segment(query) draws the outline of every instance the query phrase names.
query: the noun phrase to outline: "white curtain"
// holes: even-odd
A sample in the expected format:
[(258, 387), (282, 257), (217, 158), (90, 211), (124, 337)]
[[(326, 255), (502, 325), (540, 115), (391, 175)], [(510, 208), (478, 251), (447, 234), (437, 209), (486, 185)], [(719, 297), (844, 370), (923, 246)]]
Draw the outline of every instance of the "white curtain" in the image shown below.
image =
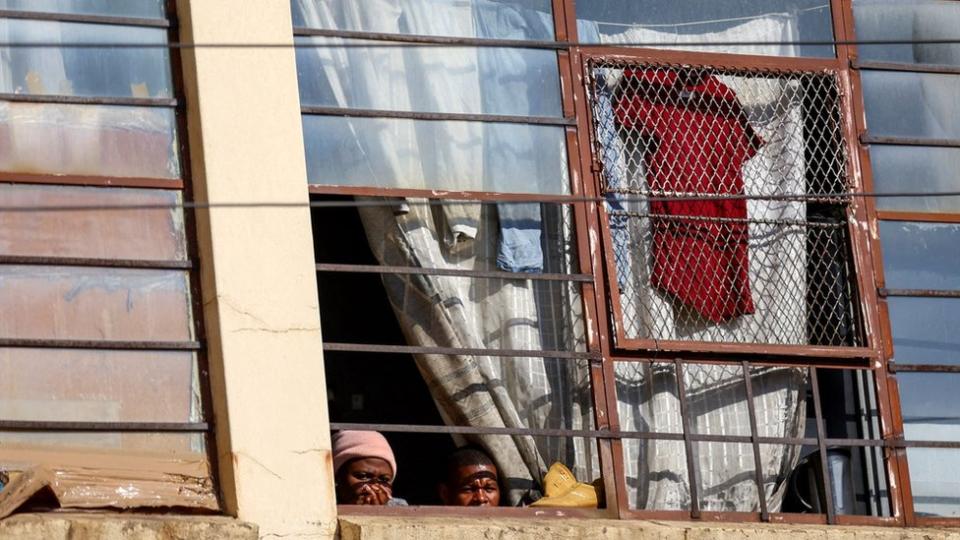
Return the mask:
[[(526, 281), (386, 275), (383, 282), (409, 344), (431, 346), (547, 350), (583, 350), (585, 326), (577, 286)], [(591, 428), (592, 418), (589, 375), (585, 364), (567, 360), (473, 356), (418, 355), (417, 363), (446, 422), (487, 427)], [(383, 109), (477, 112), (493, 94), (522, 100), (535, 82), (516, 82), (508, 93), (481, 74), (481, 58), (476, 49), (424, 50), (308, 48), (327, 68), (304, 76), (322, 80), (335, 105)], [(539, 163), (530, 139), (497, 138), (485, 126), (471, 124), (431, 129), (426, 137), (393, 121), (350, 122), (356, 156), (343, 175), (366, 173), (364, 184), (388, 187), (428, 187), (434, 171), (424, 170), (424, 163), (442, 162), (451, 181), (446, 189), (487, 189), (496, 184), (491, 170), (505, 160), (521, 172), (540, 167), (538, 174), (569, 182), (557, 163)], [(483, 270), (496, 269), (497, 207), (474, 205), (427, 206), (397, 199), (391, 207), (363, 207), (360, 211), (370, 244), (380, 264)], [(511, 37), (511, 31), (528, 36), (532, 24), (550, 25), (550, 15), (524, 13), (514, 5), (483, 0), (462, 4), (439, 0), (369, 0), (362, 2), (295, 0), (309, 26), (400, 33)], [(580, 439), (482, 436), (477, 439), (491, 451), (509, 480), (512, 501), (540, 479), (552, 460), (565, 462), (582, 481), (598, 475), (594, 443)], [(689, 504), (689, 489), (681, 444), (625, 440), (631, 502), (637, 507), (679, 509)], [(633, 364), (616, 367), (622, 429), (679, 432), (675, 380), (668, 369)], [(737, 370), (690, 367), (687, 376), (694, 425), (702, 433), (729, 433), (749, 425)], [(749, 510), (758, 508), (750, 447), (719, 445), (697, 448), (707, 509)], [(786, 369), (754, 373), (761, 435), (787, 436), (802, 432), (803, 406), (797, 390), (803, 383), (802, 375)], [(545, 272), (575, 272), (575, 256), (568, 213), (543, 209)], [(778, 508), (782, 481), (795, 459), (787, 449), (773, 448), (762, 455), (771, 508)], [(525, 72), (510, 51), (505, 51), (496, 69)], [(758, 94), (757, 100), (782, 100), (781, 94)], [(778, 137), (758, 127), (773, 147)], [(771, 166), (762, 156), (751, 167)], [(798, 209), (787, 206), (780, 210), (784, 216)], [(782, 138), (782, 144), (796, 144), (796, 139)], [(499, 20), (496, 29), (483, 26)]]

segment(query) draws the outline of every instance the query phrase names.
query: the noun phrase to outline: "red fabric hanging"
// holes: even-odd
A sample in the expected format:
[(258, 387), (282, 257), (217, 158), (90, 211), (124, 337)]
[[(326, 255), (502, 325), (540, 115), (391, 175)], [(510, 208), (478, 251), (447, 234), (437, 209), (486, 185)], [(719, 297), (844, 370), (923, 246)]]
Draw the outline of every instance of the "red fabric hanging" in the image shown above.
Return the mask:
[[(625, 70), (623, 86), (630, 88), (615, 103), (616, 120), (625, 128), (639, 130), (644, 137), (653, 137), (645, 157), (648, 186), (655, 191), (707, 194), (743, 194), (742, 167), (765, 143), (749, 124), (734, 92), (714, 76), (697, 77), (683, 71), (659, 69), (640, 71)], [(651, 219), (653, 263), (651, 285), (672, 295), (711, 321), (718, 323), (755, 311), (749, 284), (748, 235), (746, 200), (716, 200), (650, 202), (650, 213), (657, 217)], [(710, 220), (697, 218), (729, 218), (737, 221)], [(683, 220), (672, 216), (688, 216)]]

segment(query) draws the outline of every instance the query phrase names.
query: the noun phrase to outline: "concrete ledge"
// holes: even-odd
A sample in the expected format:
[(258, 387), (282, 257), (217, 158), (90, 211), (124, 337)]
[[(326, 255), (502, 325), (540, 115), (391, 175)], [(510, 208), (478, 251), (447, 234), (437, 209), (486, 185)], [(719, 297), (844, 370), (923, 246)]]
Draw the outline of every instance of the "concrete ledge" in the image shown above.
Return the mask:
[(193, 516), (69, 513), (45, 513), (41, 514), (16, 514), (0, 522), (0, 539), (84, 540), (91, 539), (179, 540), (183, 539), (210, 540), (257, 540), (259, 535), (257, 526), (230, 518), (213, 516)]
[(713, 524), (674, 522), (596, 520), (526, 520), (514, 519), (480, 520), (472, 519), (405, 517), (372, 517), (350, 516), (339, 518), (340, 540), (544, 540), (548, 539), (619, 540), (649, 539), (664, 540), (753, 540), (771, 538), (794, 540), (818, 539), (825, 540), (960, 540), (960, 529), (920, 529), (763, 524)]

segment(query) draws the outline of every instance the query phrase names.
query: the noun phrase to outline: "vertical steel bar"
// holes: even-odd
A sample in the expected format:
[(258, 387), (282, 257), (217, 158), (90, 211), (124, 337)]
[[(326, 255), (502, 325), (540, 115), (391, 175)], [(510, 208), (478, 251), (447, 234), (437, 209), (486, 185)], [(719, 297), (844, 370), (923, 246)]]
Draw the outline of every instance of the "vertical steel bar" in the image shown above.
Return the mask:
[(761, 517), (761, 521), (769, 522), (770, 518), (764, 485), (762, 468), (760, 454), (760, 446), (758, 440), (759, 435), (758, 433), (757, 420), (751, 372), (751, 366), (746, 360), (741, 363), (742, 368), (748, 405), (748, 411), (750, 423), (750, 433), (754, 458), (755, 478), (758, 490), (758, 494)]
[(819, 388), (817, 367), (811, 367), (809, 372), (811, 381), (814, 404), (817, 440), (820, 459), (822, 482), (821, 486), (824, 496), (824, 502), (826, 507), (827, 519), (828, 524), (836, 524), (837, 520), (829, 473), (828, 460), (827, 454), (825, 427), (822, 414), (821, 397)]
[[(580, 289), (584, 310), (588, 351), (601, 352), (602, 358), (610, 358), (604, 347), (604, 328), (601, 320), (604, 304), (602, 282), (592, 254), (591, 238), (595, 236), (596, 224), (593, 218), (594, 208), (588, 203), (573, 204), (577, 253), (580, 270), (589, 269), (594, 273), (594, 282), (581, 284)], [(591, 191), (585, 188), (582, 176), (584, 153), (589, 157), (589, 147), (581, 148), (581, 127), (583, 119), (575, 98), (581, 86), (578, 76), (580, 64), (576, 49), (569, 48), (556, 52), (560, 77), (563, 116), (577, 118), (577, 127), (565, 127), (572, 195), (589, 198)], [(591, 360), (589, 364), (591, 390), (595, 427), (599, 430), (618, 429), (615, 397), (611, 402), (610, 388), (613, 384), (612, 369), (605, 360)], [(620, 516), (621, 496), (625, 489), (622, 474), (622, 468), (618, 468), (620, 440), (601, 439), (596, 441), (604, 490), (604, 500), (608, 514), (612, 517)], [(552, 0), (555, 37), (558, 41), (577, 41), (573, 0)]]
[[(894, 354), (887, 302), (877, 294), (877, 289), (885, 286), (881, 245), (876, 233), (878, 226), (878, 213), (875, 199), (867, 197), (854, 202), (853, 219), (866, 221), (866, 227), (851, 228), (853, 244), (858, 245), (856, 265), (861, 291), (861, 309), (865, 315), (867, 345), (881, 350), (881, 360), (875, 364), (877, 401), (882, 437), (886, 440), (903, 439), (903, 425), (895, 377), (888, 371), (887, 362)], [(849, 118), (846, 134), (850, 139), (851, 164), (854, 182), (850, 185), (856, 190), (870, 192), (874, 191), (872, 167), (868, 145), (859, 144), (860, 138), (867, 130), (862, 84), (859, 70), (849, 67), (860, 59), (858, 47), (852, 43), (842, 47), (843, 73), (849, 94), (846, 98), (845, 116)], [(885, 449), (886, 466), (892, 515), (907, 525), (915, 524), (905, 449)], [(838, 39), (850, 42), (857, 40), (852, 0), (832, 0)]]
[(674, 360), (682, 423), (683, 437), (687, 464), (691, 501), (691, 519), (700, 519), (701, 515), (699, 495), (700, 488), (697, 478), (697, 461), (694, 456), (693, 445), (690, 437), (691, 431), (689, 406), (686, 395), (683, 365), (679, 358)]

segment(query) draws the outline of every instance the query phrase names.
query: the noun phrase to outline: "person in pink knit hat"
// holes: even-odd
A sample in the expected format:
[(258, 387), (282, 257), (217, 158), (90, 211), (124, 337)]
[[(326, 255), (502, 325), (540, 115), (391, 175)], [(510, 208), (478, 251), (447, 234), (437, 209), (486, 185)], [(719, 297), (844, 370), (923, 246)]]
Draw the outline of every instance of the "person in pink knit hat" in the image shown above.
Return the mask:
[(404, 506), (408, 503), (402, 499), (393, 497), (392, 486), (397, 470), (396, 460), (388, 442), (380, 433), (372, 431), (356, 431), (348, 430), (334, 433), (332, 439), (334, 474), (338, 504), (353, 505), (373, 505)]

